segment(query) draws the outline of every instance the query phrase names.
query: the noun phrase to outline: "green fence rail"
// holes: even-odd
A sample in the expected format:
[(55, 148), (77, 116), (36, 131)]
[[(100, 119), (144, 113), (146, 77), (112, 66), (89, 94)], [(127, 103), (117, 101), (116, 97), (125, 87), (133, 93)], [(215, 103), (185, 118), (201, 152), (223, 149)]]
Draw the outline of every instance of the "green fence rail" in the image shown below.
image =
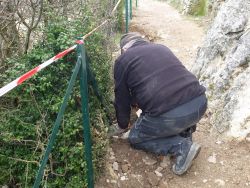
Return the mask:
[[(133, 17), (133, 1), (131, 0), (125, 0), (125, 16), (126, 28), (125, 32), (128, 33), (129, 31), (129, 23), (130, 21)], [(136, 0), (135, 5), (136, 3), (136, 7), (138, 7), (138, 0)]]
[[(89, 188), (94, 188), (93, 169), (92, 159), (91, 144), (91, 137), (89, 117), (88, 100), (88, 80), (92, 80), (93, 83), (97, 83), (91, 71), (87, 68), (86, 53), (82, 40), (78, 40), (77, 49), (77, 62), (70, 80), (61, 106), (54, 125), (45, 153), (40, 165), (33, 188), (39, 188), (41, 181), (48, 159), (57, 136), (64, 113), (69, 99), (73, 89), (74, 84), (78, 76), (80, 80), (81, 105), (83, 124), (83, 132), (85, 148), (85, 157), (87, 164), (87, 180)], [(98, 92), (97, 85), (93, 85), (94, 89)]]
[[(90, 83), (93, 88), (95, 94), (99, 100), (105, 112), (110, 123), (111, 123), (111, 117), (109, 112), (99, 91), (96, 79), (89, 66), (91, 60), (87, 57), (84, 42), (84, 41), (79, 38), (77, 42), (77, 61), (69, 82), (66, 91), (64, 98), (59, 111), (49, 139), (48, 144), (43, 157), (40, 163), (39, 169), (37, 173), (33, 188), (39, 188), (44, 175), (44, 171), (57, 136), (63, 117), (65, 111), (76, 80), (79, 79), (80, 81), (81, 106), (82, 115), (83, 131), (83, 140), (85, 147), (85, 151), (84, 153), (87, 164), (87, 178), (88, 188), (93, 188), (94, 186), (93, 168), (92, 157), (92, 148), (91, 150), (92, 145), (91, 136), (89, 115), (88, 102), (88, 83)], [(125, 0), (125, 10), (126, 28), (126, 32), (130, 31), (129, 30), (129, 22), (132, 18), (132, 14), (133, 2), (132, 0)], [(138, 6), (138, 1), (136, 0), (136, 6)]]
[[(74, 83), (76, 82), (77, 76), (80, 80), (81, 108), (82, 112), (83, 134), (84, 140), (83, 140), (85, 147), (85, 157), (87, 164), (87, 176), (88, 188), (94, 188), (93, 166), (92, 159), (91, 138), (90, 123), (89, 119), (88, 98), (88, 80), (93, 88), (95, 94), (99, 100), (106, 113), (109, 122), (111, 121), (110, 114), (108, 110), (105, 106), (103, 98), (98, 89), (97, 82), (89, 66), (90, 59), (86, 55), (86, 53), (83, 40), (78, 39), (77, 47), (77, 62), (70, 80), (61, 106), (55, 122), (45, 153), (40, 165), (33, 188), (39, 188), (44, 172), (47, 163), (58, 132), (60, 127), (61, 122), (69, 99), (73, 89)], [(125, 0), (125, 7), (126, 29), (126, 33), (129, 32), (129, 22), (132, 18), (133, 14), (132, 10), (133, 8), (133, 0)], [(136, 0), (136, 6), (138, 6), (138, 1)]]

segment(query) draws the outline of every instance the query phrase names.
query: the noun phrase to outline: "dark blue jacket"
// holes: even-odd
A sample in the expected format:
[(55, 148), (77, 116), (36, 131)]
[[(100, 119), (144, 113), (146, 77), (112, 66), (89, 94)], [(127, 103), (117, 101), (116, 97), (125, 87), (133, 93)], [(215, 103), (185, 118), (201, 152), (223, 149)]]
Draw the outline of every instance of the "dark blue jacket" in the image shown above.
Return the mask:
[(158, 116), (188, 101), (205, 93), (205, 88), (200, 85), (196, 77), (186, 69), (173, 53), (166, 47), (162, 45), (145, 42), (141, 42), (136, 44), (135, 44), (124, 53), (116, 60), (114, 69), (115, 89), (115, 106), (118, 125), (122, 128), (127, 128), (130, 119), (131, 105), (136, 102), (141, 110), (151, 116)]

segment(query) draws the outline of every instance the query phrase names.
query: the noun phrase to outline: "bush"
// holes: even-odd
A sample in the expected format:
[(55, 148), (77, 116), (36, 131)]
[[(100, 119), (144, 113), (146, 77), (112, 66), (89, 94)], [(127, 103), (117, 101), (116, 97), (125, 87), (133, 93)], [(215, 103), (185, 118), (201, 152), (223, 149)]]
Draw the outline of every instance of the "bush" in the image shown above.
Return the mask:
[[(1, 173), (0, 180), (0, 185), (7, 185), (11, 187), (31, 187), (34, 182), (37, 171), (47, 145), (50, 134), (65, 93), (69, 79), (76, 61), (76, 53), (73, 52), (44, 70), (2, 98), (0, 102), (0, 169)], [(79, 81), (77, 81), (66, 110), (61, 127), (47, 165), (42, 183), (42, 187), (86, 187), (86, 163), (84, 159), (83, 129), (80, 109), (80, 105)], [(1, 78), (1, 82), (7, 83), (27, 71), (31, 69), (52, 57), (59, 52), (71, 46), (76, 41), (75, 37), (84, 35), (95, 24), (92, 19), (92, 15), (84, 9), (84, 18), (77, 18), (71, 21), (56, 17), (50, 21), (49, 26), (42, 31), (44, 37), (29, 53), (20, 57), (11, 58), (7, 60), (8, 69)], [(111, 89), (110, 68), (111, 57), (103, 45), (107, 43), (105, 35), (101, 33), (96, 33), (86, 40), (86, 48), (91, 60), (91, 67), (96, 76), (99, 84), (99, 88), (105, 99), (109, 101)], [(92, 144), (95, 176), (97, 177), (103, 166), (106, 147), (108, 142), (106, 137), (107, 125), (105, 115), (97, 98), (95, 97), (91, 88), (89, 88), (89, 99), (90, 117), (93, 146)]]
[(188, 13), (191, 15), (198, 16), (202, 16), (206, 15), (207, 7), (207, 0), (197, 0), (195, 1), (194, 1)]
[(205, 16), (207, 12), (207, 0), (190, 0), (186, 1), (182, 0), (163, 0), (161, 1), (166, 1), (170, 3), (173, 6), (186, 14), (194, 16)]

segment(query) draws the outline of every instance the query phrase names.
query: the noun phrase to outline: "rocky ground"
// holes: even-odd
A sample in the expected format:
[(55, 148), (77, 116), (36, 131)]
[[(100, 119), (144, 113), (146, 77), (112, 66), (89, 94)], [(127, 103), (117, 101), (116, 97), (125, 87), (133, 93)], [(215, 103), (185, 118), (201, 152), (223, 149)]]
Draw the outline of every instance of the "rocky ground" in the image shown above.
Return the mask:
[[(210, 115), (208, 111), (206, 116), (202, 119), (194, 136), (194, 141), (202, 144), (202, 150), (190, 169), (185, 175), (181, 176), (174, 175), (171, 170), (171, 163), (168, 157), (162, 158), (149, 153), (132, 149), (126, 139), (118, 138), (112, 138), (110, 147), (108, 152), (105, 173), (98, 181), (95, 187), (100, 188), (180, 188), (222, 187), (231, 188), (241, 188), (250, 187), (250, 165), (248, 165), (250, 158), (250, 139), (247, 139), (243, 142), (239, 143), (235, 141), (222, 139), (220, 135), (213, 131), (210, 121)], [(191, 68), (191, 63), (194, 60), (198, 46), (199, 46), (204, 35), (203, 27), (197, 25), (197, 20), (193, 20), (182, 16), (173, 8), (162, 1), (150, 0), (139, 1), (139, 7), (134, 12), (134, 17), (131, 26), (131, 30), (141, 32), (148, 36), (153, 41), (164, 44), (171, 48), (174, 52), (188, 68)]]

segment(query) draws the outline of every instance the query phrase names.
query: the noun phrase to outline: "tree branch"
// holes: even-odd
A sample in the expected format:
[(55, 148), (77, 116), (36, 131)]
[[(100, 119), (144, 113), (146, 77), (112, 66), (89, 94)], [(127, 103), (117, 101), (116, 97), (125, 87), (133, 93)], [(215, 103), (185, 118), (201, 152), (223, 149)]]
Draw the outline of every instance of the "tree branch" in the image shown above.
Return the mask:
[(37, 161), (33, 161), (25, 160), (17, 158), (11, 157), (7, 157), (6, 155), (0, 154), (0, 156), (6, 157), (6, 158), (14, 160), (20, 162), (31, 163), (39, 165), (39, 162)]

